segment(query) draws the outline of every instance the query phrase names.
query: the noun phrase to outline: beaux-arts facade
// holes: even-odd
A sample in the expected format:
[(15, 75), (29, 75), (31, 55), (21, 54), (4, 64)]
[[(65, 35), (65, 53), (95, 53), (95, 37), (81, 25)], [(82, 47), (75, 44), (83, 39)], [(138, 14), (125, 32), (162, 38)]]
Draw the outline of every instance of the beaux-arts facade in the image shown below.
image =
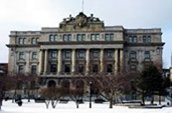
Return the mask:
[(43, 28), (39, 31), (11, 31), (10, 36), (10, 42), (7, 46), (9, 47), (9, 65), (8, 72), (12, 74), (23, 73), (28, 73), (35, 74), (41, 77), (45, 80), (45, 84), (52, 80), (56, 83), (58, 82), (58, 78), (67, 78), (76, 77), (77, 75), (81, 75), (85, 76), (97, 73), (104, 73), (110, 75), (122, 71), (138, 71), (142, 70), (145, 65), (153, 62), (157, 62), (162, 65), (162, 50), (164, 44), (161, 37), (162, 33), (160, 28), (142, 29), (127, 29), (122, 26), (105, 26), (103, 21), (97, 18), (92, 15), (88, 16), (81, 12), (75, 17), (70, 16), (62, 21), (59, 25), (59, 27), (47, 28)]

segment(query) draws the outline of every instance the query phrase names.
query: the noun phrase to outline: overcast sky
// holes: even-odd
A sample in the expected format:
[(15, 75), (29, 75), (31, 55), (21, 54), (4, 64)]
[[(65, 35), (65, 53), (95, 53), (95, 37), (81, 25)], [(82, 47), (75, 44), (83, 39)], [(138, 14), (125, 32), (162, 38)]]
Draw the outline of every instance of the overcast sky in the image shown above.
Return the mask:
[[(121, 25), (125, 28), (161, 28), (163, 33), (162, 37), (164, 42), (166, 43), (164, 47), (163, 53), (164, 67), (168, 67), (171, 66), (170, 60), (172, 49), (172, 0), (84, 0), (84, 12), (89, 16), (92, 12), (95, 17), (99, 17), (102, 21), (103, 20), (106, 26)], [(0, 0), (0, 62), (8, 62), (8, 49), (5, 45), (9, 43), (9, 35), (11, 30), (23, 30), (21, 31), (28, 30), (41, 30), (41, 27), (58, 27), (59, 24), (64, 18), (69, 16), (70, 13), (72, 16), (76, 16), (80, 12), (82, 11), (82, 0)]]

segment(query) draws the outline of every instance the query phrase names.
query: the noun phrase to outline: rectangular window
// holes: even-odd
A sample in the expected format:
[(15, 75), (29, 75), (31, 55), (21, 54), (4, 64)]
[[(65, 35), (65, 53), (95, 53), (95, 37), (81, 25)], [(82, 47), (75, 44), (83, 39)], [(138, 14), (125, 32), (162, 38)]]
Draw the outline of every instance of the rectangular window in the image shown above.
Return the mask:
[(64, 67), (64, 72), (66, 73), (70, 73), (71, 71), (71, 65), (69, 64), (65, 64)]
[(85, 34), (77, 34), (77, 41), (84, 41), (85, 39)]
[(83, 64), (79, 64), (78, 67), (78, 71), (79, 73), (83, 73), (84, 71), (84, 65)]
[(32, 59), (37, 59), (37, 52), (32, 52)]
[(99, 51), (93, 51), (92, 56), (94, 58), (99, 58)]
[(107, 64), (107, 73), (112, 73), (113, 69), (113, 65), (111, 64)]
[(20, 73), (24, 73), (24, 65), (19, 65), (18, 68), (18, 72)]
[(55, 73), (57, 72), (57, 64), (51, 64), (50, 67), (50, 72)]
[(50, 54), (51, 54), (51, 58), (57, 58), (57, 51), (51, 51)]
[(108, 50), (107, 53), (107, 58), (113, 58), (113, 51), (112, 50)]
[(65, 51), (65, 58), (70, 59), (71, 57), (71, 52), (69, 51)]
[(63, 41), (72, 41), (72, 35), (70, 34), (64, 34), (63, 37)]
[(54, 35), (54, 41), (58, 41), (58, 35)]
[(23, 44), (26, 44), (26, 38), (23, 38)]
[(33, 44), (37, 44), (37, 39), (36, 38), (32, 38), (31, 43)]
[(36, 65), (32, 65), (31, 68), (31, 72), (32, 74), (36, 74), (37, 72), (37, 66)]
[(105, 34), (105, 41), (113, 41), (114, 34), (113, 36), (113, 34)]
[(145, 51), (144, 55), (145, 59), (150, 59), (150, 51)]
[(98, 34), (91, 34), (91, 40), (94, 41), (99, 41), (100, 35)]
[(131, 43), (137, 43), (137, 36), (136, 35), (133, 35), (129, 36), (128, 40), (130, 44)]
[(18, 41), (19, 44), (23, 44), (23, 38), (19, 38), (19, 43)]
[(78, 55), (77, 53), (78, 57), (78, 58), (82, 59), (85, 58), (85, 51), (78, 51)]
[(98, 64), (93, 64), (92, 67), (92, 71), (93, 73), (97, 73), (98, 71)]
[(131, 51), (130, 54), (130, 59), (136, 59), (136, 52), (135, 51)]
[(151, 36), (150, 35), (147, 35), (143, 36), (143, 43), (151, 43)]
[(54, 41), (54, 36), (52, 35), (49, 36), (49, 41), (52, 42)]
[(24, 59), (24, 52), (19, 52), (19, 59), (22, 60)]

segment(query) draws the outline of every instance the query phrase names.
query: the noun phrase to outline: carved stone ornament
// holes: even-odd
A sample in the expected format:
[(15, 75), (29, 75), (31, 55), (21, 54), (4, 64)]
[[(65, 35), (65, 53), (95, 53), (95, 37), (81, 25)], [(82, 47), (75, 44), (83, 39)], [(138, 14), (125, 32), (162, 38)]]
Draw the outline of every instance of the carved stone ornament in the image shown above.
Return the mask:
[(87, 19), (86, 14), (85, 16), (82, 12), (76, 17), (76, 21), (74, 22), (76, 22), (76, 26), (81, 27), (82, 27), (86, 26), (87, 22)]

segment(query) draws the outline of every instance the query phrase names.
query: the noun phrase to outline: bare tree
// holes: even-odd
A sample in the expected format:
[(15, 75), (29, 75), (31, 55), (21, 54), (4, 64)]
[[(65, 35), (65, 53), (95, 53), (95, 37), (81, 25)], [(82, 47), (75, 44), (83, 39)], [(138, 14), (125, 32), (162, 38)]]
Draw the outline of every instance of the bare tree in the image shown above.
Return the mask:
[(113, 74), (109, 75), (108, 73), (108, 75), (101, 73), (98, 74), (87, 78), (87, 80), (92, 82), (92, 87), (93, 87), (92, 89), (97, 91), (98, 94), (99, 92), (99, 94), (104, 96), (109, 102), (109, 108), (112, 108), (113, 107), (113, 103), (114, 97), (115, 97), (123, 92), (126, 86), (128, 86), (127, 83), (128, 83), (127, 80), (128, 82), (127, 76), (124, 75), (126, 74), (121, 73)]
[(82, 88), (73, 88), (71, 89), (70, 90), (70, 94), (69, 92), (70, 97), (74, 102), (75, 100), (76, 106), (76, 108), (79, 108), (79, 104), (81, 103), (83, 96), (84, 92)]
[(63, 91), (61, 87), (49, 87), (41, 89), (41, 94), (45, 99), (46, 108), (48, 109), (50, 102), (51, 104), (53, 109), (54, 108), (55, 108), (58, 102), (58, 101), (63, 94)]

